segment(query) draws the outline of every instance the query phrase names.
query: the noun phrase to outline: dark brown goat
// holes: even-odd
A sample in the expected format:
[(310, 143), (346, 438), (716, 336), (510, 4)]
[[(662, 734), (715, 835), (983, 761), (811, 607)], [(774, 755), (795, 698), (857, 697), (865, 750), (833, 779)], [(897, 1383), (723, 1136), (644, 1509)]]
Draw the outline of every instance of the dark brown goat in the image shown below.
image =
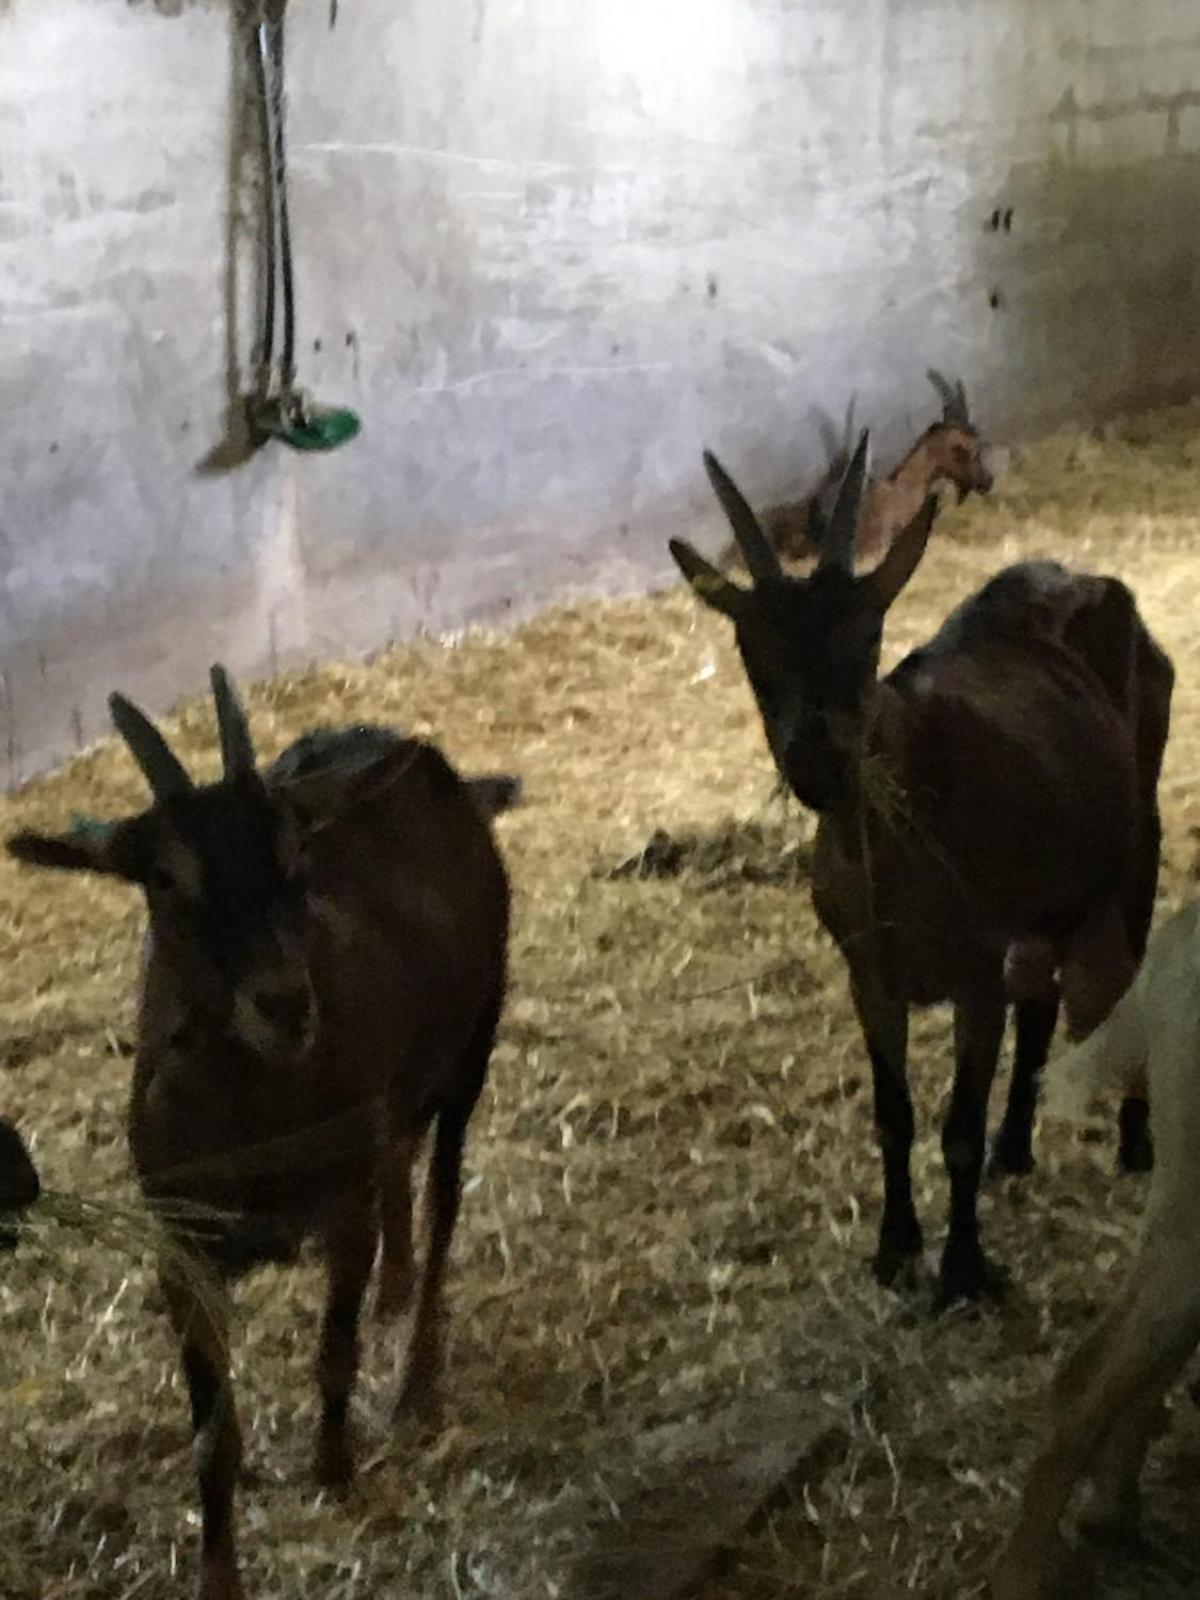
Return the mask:
[[(928, 495), (944, 482), (955, 486), (960, 503), (969, 493), (988, 494), (994, 481), (986, 460), (986, 443), (971, 420), (963, 382), (952, 385), (933, 368), (927, 374), (943, 403), (942, 418), (926, 429), (899, 463), (883, 479), (870, 479), (865, 486), (855, 545), (856, 558), (868, 560), (882, 557), (898, 533), (919, 513)], [(775, 505), (762, 513), (761, 524), (772, 548), (784, 559), (803, 559), (821, 552), (829, 513), (851, 455), (853, 403), (847, 414), (845, 435), (839, 449), (827, 436), (827, 468), (819, 484), (802, 500)]]
[(162, 1283), (189, 1385), (202, 1504), (201, 1600), (242, 1600), (232, 1514), (242, 1447), (229, 1374), (225, 1277), (267, 1260), (289, 1260), (312, 1231), (323, 1240), (328, 1289), (317, 1367), (322, 1405), (315, 1464), (320, 1483), (342, 1488), (354, 1473), (347, 1412), (358, 1365), (360, 1310), (383, 1232), (382, 1297), (394, 1310), (412, 1283), (410, 1179), (421, 1136), (437, 1122), (428, 1182), (429, 1242), (400, 1410), (432, 1408), (442, 1363), (442, 1283), (459, 1204), (461, 1161), (467, 1126), (485, 1077), (506, 984), (508, 883), (486, 815), (512, 790), (461, 781), (436, 748), (382, 728), (307, 735), (260, 775), (244, 713), (222, 669), (212, 671), (225, 776), (218, 783), (197, 787), (147, 717), (120, 696), (111, 697), (112, 716), (155, 794), (153, 807), (132, 819), (51, 836), (23, 832), (7, 841), (10, 852), (27, 863), (111, 873), (143, 888), (149, 909), (129, 1124), (131, 1150), (143, 1191), (166, 1224), (174, 1246), (163, 1255)]
[[(852, 994), (871, 1059), (886, 1192), (875, 1274), (890, 1283), (923, 1247), (908, 1174), (914, 1122), (906, 1066), (909, 1007), (948, 1000), (954, 1005), (956, 1073), (942, 1142), (951, 1185), (950, 1226), (940, 1273), (940, 1298), (975, 1297), (995, 1282), (978, 1237), (976, 1202), (984, 1155), (987, 1106), (1010, 998), (1016, 1002), (1016, 1059), (1007, 1113), (994, 1152), (1001, 1169), (1028, 1170), (1037, 1084), (1057, 1019), (1060, 986), (1072, 1033), (1082, 1037), (1100, 1022), (1123, 992), (1146, 942), (1159, 859), (1158, 777), (1168, 724), (1173, 671), (1142, 623), (1130, 592), (1114, 578), (1070, 574), (1053, 562), (1029, 562), (1004, 569), (952, 615), (932, 640), (879, 681), (877, 674), (884, 617), (922, 557), (935, 510), (931, 499), (905, 527), (873, 573), (854, 576), (853, 550), (868, 456), (865, 433), (842, 484), (819, 567), (808, 579), (786, 577), (751, 508), (712, 456), (705, 464), (756, 581), (749, 591), (732, 583), (680, 540), (670, 550), (700, 599), (730, 617), (778, 770), (799, 799), (820, 814), (813, 864), (813, 904), (847, 960)], [(1147, 1162), (1146, 1104), (1132, 1099), (1122, 1110), (1122, 1161), (1128, 1167)]]
[(18, 1240), (18, 1229), (13, 1218), (40, 1197), (40, 1181), (28, 1149), (19, 1131), (9, 1119), (0, 1117), (0, 1251), (12, 1251)]

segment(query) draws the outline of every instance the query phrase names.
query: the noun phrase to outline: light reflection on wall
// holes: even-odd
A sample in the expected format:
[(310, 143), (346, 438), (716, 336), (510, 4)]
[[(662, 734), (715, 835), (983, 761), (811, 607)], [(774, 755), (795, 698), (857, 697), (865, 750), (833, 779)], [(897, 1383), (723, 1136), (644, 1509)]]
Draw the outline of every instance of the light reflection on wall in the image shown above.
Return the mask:
[(755, 11), (742, 0), (604, 0), (594, 12), (595, 59), (599, 75), (633, 113), (681, 135), (716, 141), (729, 133), (744, 105), (745, 70), (758, 24)]

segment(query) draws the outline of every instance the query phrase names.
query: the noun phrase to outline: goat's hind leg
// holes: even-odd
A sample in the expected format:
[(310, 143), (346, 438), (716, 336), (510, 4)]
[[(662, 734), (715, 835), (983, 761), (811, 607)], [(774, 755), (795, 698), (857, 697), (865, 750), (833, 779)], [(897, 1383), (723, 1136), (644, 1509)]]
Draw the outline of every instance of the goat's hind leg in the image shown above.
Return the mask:
[[(1128, 932), (1119, 907), (1109, 906), (1077, 932), (1069, 943), (1063, 964), (1062, 985), (1071, 1038), (1076, 1040), (1088, 1037), (1109, 1015), (1134, 980), (1136, 965)], [(1149, 1105), (1144, 1095), (1130, 1094), (1121, 1103), (1118, 1122), (1119, 1137), (1118, 1166), (1123, 1173), (1150, 1172), (1155, 1162), (1149, 1124)]]
[(407, 1309), (417, 1279), (413, 1247), (413, 1169), (420, 1146), (420, 1135), (406, 1135), (396, 1139), (384, 1161), (380, 1184), (380, 1217), (382, 1238), (375, 1315), (382, 1321), (392, 1320)]
[(914, 1133), (914, 1115), (907, 1079), (908, 1006), (881, 996), (871, 986), (852, 981), (852, 994), (871, 1061), (876, 1129), (883, 1163), (884, 1201), (877, 1251), (872, 1265), (877, 1281), (888, 1287), (911, 1275), (923, 1249), (923, 1237), (912, 1199), (910, 1159)]
[(362, 1183), (349, 1190), (339, 1201), (324, 1230), (327, 1285), (327, 1297), (320, 1337), (317, 1370), (322, 1406), (314, 1464), (315, 1478), (324, 1487), (342, 1491), (353, 1479), (355, 1467), (349, 1419), (349, 1407), (360, 1359), (359, 1327), (362, 1304), (375, 1260), (378, 1236), (377, 1197), (372, 1183)]
[(427, 1182), (428, 1247), (417, 1300), (407, 1374), (396, 1408), (397, 1418), (413, 1414), (434, 1422), (440, 1412), (440, 1383), (444, 1361), (444, 1279), (461, 1200), (461, 1171), (467, 1129), (486, 1076), (499, 1016), (499, 1004), (484, 1013), (462, 1063), (462, 1075), (457, 1098), (439, 1110)]
[(1200, 1288), (1195, 1275), (1194, 1249), (1182, 1240), (1137, 1261), (1121, 1303), (1087, 1339), (1055, 1384), (1058, 1416), (1052, 1440), (1031, 1468), (1023, 1494), (1017, 1529), (1002, 1561), (992, 1592), (1022, 1600), (1059, 1600), (1052, 1584), (1060, 1553), (1059, 1524), (1081, 1479), (1094, 1473), (1097, 1480), (1096, 1514), (1115, 1511), (1127, 1534), (1129, 1513), (1136, 1512), (1136, 1479), (1161, 1406), (1161, 1398), (1200, 1339)]
[(1015, 1006), (1015, 1048), (1009, 1094), (1004, 1117), (993, 1144), (990, 1171), (998, 1175), (1026, 1175), (1035, 1168), (1032, 1135), (1041, 1078), (1059, 1015), (1059, 999), (1055, 988), (1051, 994), (1018, 1000)]
[(949, 1227), (940, 1269), (937, 1302), (941, 1308), (961, 1299), (977, 1299), (1002, 1288), (1003, 1278), (987, 1260), (978, 1235), (977, 1200), (984, 1162), (988, 1103), (1005, 1026), (1006, 1002), (1002, 984), (957, 1003), (954, 1016), (956, 1067), (950, 1105), (942, 1133), (944, 1160), (949, 1175), (951, 1195)]
[(162, 1291), (179, 1343), (189, 1394), (201, 1505), (201, 1566), (198, 1600), (245, 1600), (238, 1569), (234, 1525), (234, 1503), (242, 1456), (242, 1445), (229, 1371), (227, 1291), (216, 1269), (205, 1259), (180, 1248), (165, 1258), (159, 1271)]

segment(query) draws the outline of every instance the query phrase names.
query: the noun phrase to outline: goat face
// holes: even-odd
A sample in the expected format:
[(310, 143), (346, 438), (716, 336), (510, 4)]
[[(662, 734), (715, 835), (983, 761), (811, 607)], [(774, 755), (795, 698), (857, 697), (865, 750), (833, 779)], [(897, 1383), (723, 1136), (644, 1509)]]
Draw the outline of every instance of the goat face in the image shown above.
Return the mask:
[(705, 454), (707, 470), (755, 581), (751, 590), (733, 584), (682, 541), (671, 541), (672, 555), (700, 599), (733, 619), (739, 649), (779, 773), (803, 804), (821, 812), (844, 795), (856, 758), (865, 707), (876, 678), (884, 615), (919, 562), (932, 524), (936, 504), (931, 496), (915, 519), (899, 534), (877, 569), (857, 578), (851, 567), (867, 467), (868, 439), (864, 431), (843, 478), (822, 545), (821, 563), (807, 579), (786, 577), (751, 508), (713, 456)]
[(988, 493), (993, 485), (993, 475), (987, 463), (988, 447), (971, 421), (965, 388), (961, 380), (952, 385), (935, 369), (929, 368), (927, 375), (943, 404), (942, 420), (927, 431), (923, 442), (934, 471), (930, 477), (947, 479), (956, 485), (959, 503), (971, 492)]
[(810, 580), (785, 579), (756, 586), (754, 602), (736, 622), (735, 634), (747, 677), (756, 699), (777, 771), (803, 804), (824, 811), (844, 790), (858, 741), (863, 709), (877, 672), (883, 616), (858, 581), (840, 569), (819, 569)]
[(926, 449), (936, 477), (948, 480), (955, 485), (959, 502), (972, 492), (984, 494), (992, 490), (994, 478), (987, 464), (987, 446), (975, 429), (967, 424), (943, 422), (932, 427), (926, 436)]
[(312, 1045), (317, 1023), (316, 999), (305, 952), (306, 909), (302, 836), (295, 817), (257, 781), (237, 780), (204, 787), (171, 799), (124, 826), (129, 835), (118, 845), (133, 869), (126, 874), (143, 887), (148, 903), (152, 940), (172, 971), (179, 973), (190, 1007), (214, 1019), (254, 1055), (276, 1063), (303, 1056)]
[(317, 1001), (306, 952), (305, 843), (310, 834), (393, 779), (412, 756), (404, 743), (364, 768), (332, 769), (269, 788), (258, 772), (243, 710), (222, 668), (212, 670), (225, 772), (220, 783), (197, 787), (147, 717), (119, 694), (110, 698), (113, 718), (153, 789), (156, 804), (140, 815), (113, 824), (83, 823), (65, 835), (18, 834), (7, 842), (10, 854), (31, 864), (103, 872), (140, 885), (146, 896), (157, 969), (170, 975), (174, 1009), (237, 1042), (258, 1058), (280, 1065), (301, 1060), (312, 1046), (318, 1023)]

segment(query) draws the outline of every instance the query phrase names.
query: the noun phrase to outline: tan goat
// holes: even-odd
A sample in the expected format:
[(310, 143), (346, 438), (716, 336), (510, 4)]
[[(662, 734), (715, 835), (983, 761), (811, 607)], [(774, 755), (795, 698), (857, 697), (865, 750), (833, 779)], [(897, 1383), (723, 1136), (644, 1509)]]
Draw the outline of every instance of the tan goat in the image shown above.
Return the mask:
[(1200, 903), (1187, 906), (1156, 931), (1134, 984), (1103, 1026), (1055, 1067), (1047, 1094), (1048, 1110), (1077, 1113), (1090, 1097), (1107, 1090), (1144, 1095), (1148, 1068), (1152, 1131), (1156, 1156), (1139, 1252), (1110, 1309), (1059, 1372), (1054, 1385), (1055, 1414), (1050, 1442), (1034, 1463), (1025, 1486), (1018, 1526), (991, 1587), (995, 1600), (1055, 1600), (1074, 1591), (1064, 1581), (1065, 1558), (1059, 1526), (1077, 1486), (1087, 1478), (1093, 1487), (1083, 1526), (1125, 1541), (1137, 1538), (1140, 1510), (1139, 1480), (1148, 1445), (1163, 1423), (1164, 1397), (1200, 1341), (1200, 1186), (1196, 1166), (1200, 1137)]

